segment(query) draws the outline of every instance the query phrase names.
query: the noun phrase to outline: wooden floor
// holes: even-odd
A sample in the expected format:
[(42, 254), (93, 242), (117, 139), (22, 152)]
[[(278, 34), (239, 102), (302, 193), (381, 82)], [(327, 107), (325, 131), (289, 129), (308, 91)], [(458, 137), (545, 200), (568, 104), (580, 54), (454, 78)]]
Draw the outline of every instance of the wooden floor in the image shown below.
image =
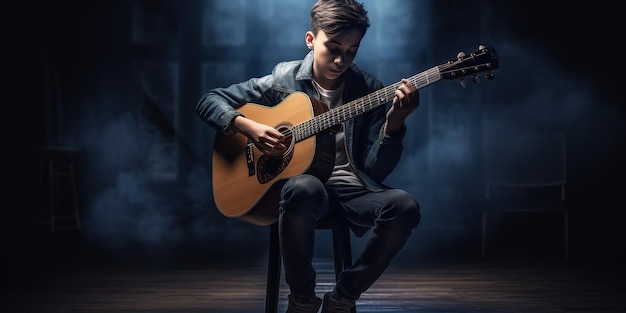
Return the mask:
[[(520, 312), (626, 312), (626, 283), (624, 275), (617, 275), (615, 271), (599, 268), (578, 268), (573, 266), (491, 263), (478, 262), (471, 264), (395, 266), (390, 268), (376, 284), (357, 301), (357, 312), (435, 313), (486, 312), (493, 313)], [(0, 312), (184, 312), (263, 313), (265, 306), (265, 263), (234, 265), (230, 267), (200, 266), (181, 268), (159, 269), (147, 267), (60, 267), (38, 272), (16, 272), (3, 282), (0, 292)], [(332, 288), (334, 277), (329, 263), (322, 259), (315, 264), (318, 269), (319, 296)], [(287, 289), (283, 283), (280, 296), (279, 312), (285, 312)]]

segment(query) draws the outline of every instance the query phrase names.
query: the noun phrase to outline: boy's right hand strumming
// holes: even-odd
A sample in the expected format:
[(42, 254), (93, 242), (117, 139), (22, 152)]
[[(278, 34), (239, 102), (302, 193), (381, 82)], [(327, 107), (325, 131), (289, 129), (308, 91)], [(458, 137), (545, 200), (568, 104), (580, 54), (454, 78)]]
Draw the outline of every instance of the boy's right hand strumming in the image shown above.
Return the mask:
[(285, 140), (285, 136), (276, 129), (272, 127), (262, 124), (241, 116), (237, 116), (233, 121), (231, 125), (231, 129), (244, 135), (252, 141), (253, 143), (263, 154), (271, 156), (281, 156), (287, 150), (287, 146), (282, 142)]

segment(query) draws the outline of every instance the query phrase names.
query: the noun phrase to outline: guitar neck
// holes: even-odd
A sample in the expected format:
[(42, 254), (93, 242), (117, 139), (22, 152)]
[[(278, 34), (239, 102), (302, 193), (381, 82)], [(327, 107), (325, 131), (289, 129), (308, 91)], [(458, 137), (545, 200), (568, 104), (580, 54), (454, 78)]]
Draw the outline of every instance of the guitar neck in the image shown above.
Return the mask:
[[(342, 123), (388, 103), (393, 100), (396, 91), (402, 84), (402, 82), (398, 82), (349, 102), (343, 105), (320, 114), (300, 124), (294, 126), (292, 130), (296, 142), (303, 140)], [(407, 78), (411, 82), (419, 89), (441, 80), (441, 74), (440, 65)]]

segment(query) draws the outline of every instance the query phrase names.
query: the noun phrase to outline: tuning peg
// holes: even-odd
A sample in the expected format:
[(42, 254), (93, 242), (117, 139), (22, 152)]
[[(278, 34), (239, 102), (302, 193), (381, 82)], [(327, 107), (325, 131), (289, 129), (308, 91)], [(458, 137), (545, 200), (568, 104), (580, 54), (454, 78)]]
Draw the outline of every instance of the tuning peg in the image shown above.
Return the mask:
[(490, 72), (486, 74), (486, 78), (489, 80), (494, 80), (494, 78), (495, 78), (493, 73)]
[(465, 53), (461, 51), (461, 53), (460, 51), (457, 55), (457, 59), (461, 60), (465, 55)]
[(474, 75), (472, 79), (474, 83), (478, 84), (479, 82), (480, 84), (480, 78), (476, 75)]
[(481, 46), (480, 44), (478, 49), (481, 50), (485, 49), (486, 47), (486, 46), (481, 44)]
[(466, 88), (466, 83), (464, 82), (464, 78), (463, 80), (462, 78), (458, 80), (460, 85), (462, 88)]

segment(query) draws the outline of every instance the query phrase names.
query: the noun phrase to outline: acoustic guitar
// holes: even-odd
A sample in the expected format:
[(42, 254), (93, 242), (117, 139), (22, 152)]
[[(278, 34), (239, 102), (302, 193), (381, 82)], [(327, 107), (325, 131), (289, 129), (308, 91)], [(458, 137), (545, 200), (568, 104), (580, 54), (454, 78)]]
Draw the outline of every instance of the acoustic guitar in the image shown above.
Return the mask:
[[(237, 218), (256, 225), (263, 226), (273, 224), (278, 219), (278, 205), (281, 189), (289, 178), (305, 173), (314, 175), (323, 181), (328, 179), (334, 167), (335, 149), (335, 141), (332, 129), (337, 125), (390, 102), (401, 82), (397, 82), (331, 110), (325, 105), (301, 92), (292, 93), (276, 106), (270, 107), (252, 103), (245, 104), (237, 109), (248, 118), (267, 125), (272, 125), (284, 135), (290, 144), (288, 150), (280, 157), (267, 156), (259, 152), (248, 138), (241, 134), (227, 135), (219, 133), (215, 139), (212, 161), (213, 189), (215, 203), (219, 211), (226, 217)], [(454, 59), (408, 78), (419, 89), (443, 79), (458, 80), (464, 85), (463, 78), (472, 76), (477, 83), (479, 74), (486, 73), (487, 79), (493, 79), (493, 71), (499, 68), (499, 56), (493, 47), (480, 46), (478, 50), (468, 55), (461, 53)]]

